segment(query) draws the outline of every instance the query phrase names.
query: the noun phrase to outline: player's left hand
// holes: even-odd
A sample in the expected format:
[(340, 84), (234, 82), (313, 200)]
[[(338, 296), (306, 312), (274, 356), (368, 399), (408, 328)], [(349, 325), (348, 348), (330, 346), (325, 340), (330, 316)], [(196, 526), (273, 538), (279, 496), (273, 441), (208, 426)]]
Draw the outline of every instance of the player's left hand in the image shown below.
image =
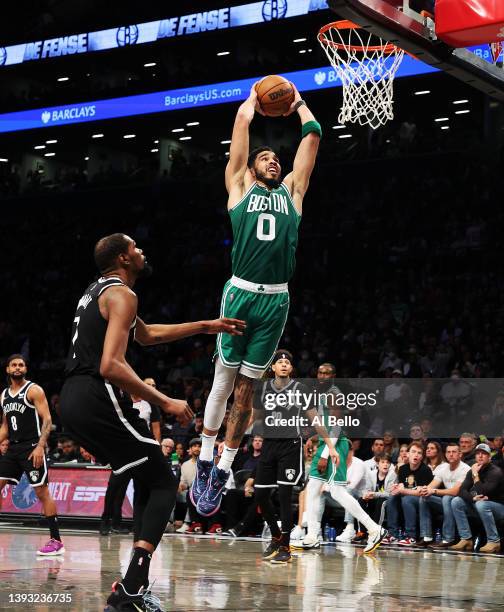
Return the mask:
[(28, 458), (28, 460), (32, 460), (33, 465), (35, 469), (40, 468), (43, 464), (45, 453), (44, 448), (38, 445), (37, 445), (31, 453)]
[(204, 333), (209, 334), (213, 334), (224, 333), (232, 335), (243, 335), (246, 325), (245, 321), (232, 318), (223, 317), (221, 318), (204, 322), (205, 329)]
[(290, 106), (288, 111), (287, 112), (282, 115), (284, 116), (288, 116), (294, 112), (296, 103), (300, 101), (302, 98), (298, 90), (292, 81), (291, 83), (290, 81), (292, 88), (293, 86), (294, 94), (294, 99)]

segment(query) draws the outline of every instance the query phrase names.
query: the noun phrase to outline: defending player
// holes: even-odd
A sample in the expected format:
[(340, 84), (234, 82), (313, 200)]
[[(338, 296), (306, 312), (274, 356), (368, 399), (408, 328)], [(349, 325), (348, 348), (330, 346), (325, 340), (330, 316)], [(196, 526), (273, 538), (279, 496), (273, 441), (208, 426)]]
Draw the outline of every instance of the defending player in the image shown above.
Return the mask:
[[(351, 443), (346, 437), (342, 430), (331, 432), (331, 441), (335, 446), (340, 458), (339, 464), (335, 465), (332, 461), (328, 460), (330, 449), (323, 438), (319, 438), (318, 448), (313, 458), (306, 490), (306, 497), (308, 524), (308, 531), (303, 541), (303, 549), (320, 548), (319, 538), (321, 515), (321, 495), (327, 482), (331, 496), (336, 501), (348, 512), (368, 529), (368, 541), (363, 551), (368, 554), (376, 549), (387, 534), (386, 530), (372, 520), (355, 499), (346, 489), (347, 481), (347, 459)], [(329, 362), (320, 365), (317, 374), (321, 391), (328, 396), (340, 393), (339, 388), (331, 381), (335, 374), (335, 366)], [(335, 412), (331, 406), (325, 405), (321, 407), (324, 417)]]
[(2, 424), (0, 430), (0, 444), (8, 437), (9, 447), (7, 452), (0, 460), (0, 492), (8, 481), (18, 484), (24, 471), (42, 505), (44, 514), (49, 524), (50, 540), (38, 551), (38, 555), (51, 556), (62, 555), (65, 551), (59, 533), (56, 505), (50, 494), (48, 486), (48, 472), (45, 454), (45, 447), (51, 430), (52, 422), (46, 397), (42, 388), (34, 383), (26, 380), (27, 368), (26, 362), (22, 355), (16, 354), (8, 358), (6, 370), (10, 385), (1, 393), (0, 400), (2, 412)]
[[(297, 90), (289, 113), (297, 112), (302, 123), (301, 140), (295, 158), (292, 171), (283, 178), (279, 158), (271, 148), (264, 146), (249, 152), (249, 127), (258, 108), (256, 90), (252, 87), (249, 97), (238, 109), (233, 129), (229, 160), (225, 174), (225, 182), (228, 193), (228, 210), (233, 230), (232, 277), (225, 285), (221, 305), (221, 315), (241, 318), (247, 321), (247, 331), (240, 339), (218, 335), (214, 382), (206, 405), (201, 452), (197, 467), (197, 474), (190, 493), (200, 515), (209, 516), (218, 511), (228, 474), (251, 415), (254, 380), (261, 377), (270, 364), (284, 329), (289, 307), (288, 282), (293, 274), (303, 200), (315, 162), (321, 135), (321, 128)], [(234, 389), (234, 402), (228, 419), (224, 450), (217, 466), (213, 465), (214, 443), (225, 413), (227, 401)]]
[(131, 238), (123, 234), (113, 234), (100, 240), (95, 247), (95, 262), (102, 276), (87, 288), (77, 306), (66, 368), (67, 379), (62, 389), (60, 405), (62, 422), (68, 432), (103, 463), (110, 463), (115, 475), (130, 471), (135, 483), (134, 514), (134, 550), (128, 569), (121, 582), (115, 584), (107, 602), (106, 612), (116, 612), (130, 610), (160, 612), (160, 602), (149, 591), (149, 567), (152, 553), (158, 545), (174, 506), (177, 487), (177, 482), (147, 424), (132, 404), (131, 394), (139, 397), (186, 422), (194, 415), (185, 401), (172, 399), (142, 381), (128, 363), (126, 355), (129, 344), (134, 339), (142, 345), (153, 345), (172, 341), (200, 333), (241, 333), (243, 322), (231, 319), (169, 325), (154, 324), (146, 325), (137, 315), (137, 297), (132, 289), (137, 279), (149, 271), (144, 255)]

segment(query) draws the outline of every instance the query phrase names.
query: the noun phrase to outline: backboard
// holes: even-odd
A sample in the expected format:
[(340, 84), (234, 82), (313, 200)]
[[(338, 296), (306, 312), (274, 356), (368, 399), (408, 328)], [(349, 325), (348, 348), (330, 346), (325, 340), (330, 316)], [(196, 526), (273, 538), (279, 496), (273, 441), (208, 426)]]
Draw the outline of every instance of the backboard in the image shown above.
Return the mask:
[[(504, 68), (484, 59), (482, 52), (478, 54), (468, 49), (451, 47), (436, 37), (434, 17), (420, 14), (418, 5), (429, 4), (420, 0), (410, 6), (409, 0), (328, 0), (328, 4), (338, 17), (352, 21), (363, 28), (400, 47), (420, 60), (441, 70), (496, 99), (504, 101)], [(488, 59), (491, 55), (488, 50)]]

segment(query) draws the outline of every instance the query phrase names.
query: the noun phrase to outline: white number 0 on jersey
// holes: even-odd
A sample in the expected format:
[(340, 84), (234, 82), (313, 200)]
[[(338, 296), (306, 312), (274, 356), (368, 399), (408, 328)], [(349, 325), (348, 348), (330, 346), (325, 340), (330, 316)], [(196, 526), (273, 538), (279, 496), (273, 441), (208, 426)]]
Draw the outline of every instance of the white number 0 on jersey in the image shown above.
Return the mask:
[[(276, 220), (274, 215), (266, 213), (261, 213), (258, 217), (257, 224), (257, 228), (256, 235), (259, 240), (264, 241), (271, 241), (275, 239)], [(268, 222), (268, 233), (265, 232), (265, 222)]]

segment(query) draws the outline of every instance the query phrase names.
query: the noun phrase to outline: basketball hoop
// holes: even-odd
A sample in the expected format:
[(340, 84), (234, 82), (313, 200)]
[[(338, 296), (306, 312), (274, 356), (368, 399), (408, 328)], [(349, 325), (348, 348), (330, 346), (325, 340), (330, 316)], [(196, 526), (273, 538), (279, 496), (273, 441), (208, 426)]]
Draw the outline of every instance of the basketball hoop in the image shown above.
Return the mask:
[(403, 50), (347, 20), (327, 24), (319, 30), (318, 39), (336, 73), (341, 80), (343, 91), (343, 103), (338, 118), (339, 124), (356, 123), (371, 126), (374, 130), (393, 118), (393, 81), (404, 54)]

